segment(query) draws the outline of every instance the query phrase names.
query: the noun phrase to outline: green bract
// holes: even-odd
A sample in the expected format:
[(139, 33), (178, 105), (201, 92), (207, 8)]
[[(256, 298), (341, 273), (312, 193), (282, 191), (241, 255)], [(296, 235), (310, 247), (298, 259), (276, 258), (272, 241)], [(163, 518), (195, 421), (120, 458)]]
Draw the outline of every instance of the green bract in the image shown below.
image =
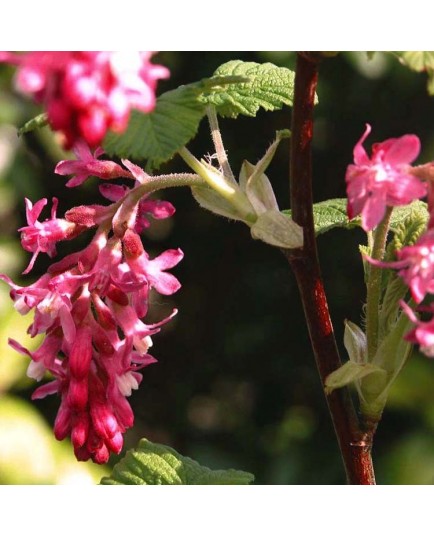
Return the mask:
[(101, 484), (151, 485), (186, 485), (249, 484), (255, 479), (252, 474), (232, 469), (226, 470), (212, 470), (187, 457), (182, 456), (173, 449), (167, 446), (150, 442), (146, 439), (142, 439), (136, 449), (128, 451), (126, 455), (119, 463), (115, 465), (111, 476), (102, 478)]

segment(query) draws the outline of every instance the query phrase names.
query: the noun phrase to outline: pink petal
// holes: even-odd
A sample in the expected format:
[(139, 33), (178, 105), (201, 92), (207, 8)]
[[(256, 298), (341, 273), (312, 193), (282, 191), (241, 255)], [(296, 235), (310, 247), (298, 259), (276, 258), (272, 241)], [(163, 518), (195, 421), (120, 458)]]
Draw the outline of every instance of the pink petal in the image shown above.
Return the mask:
[(158, 278), (154, 279), (153, 284), (154, 288), (162, 295), (170, 295), (175, 293), (181, 288), (181, 284), (176, 277), (170, 274), (163, 272), (159, 274)]
[(59, 380), (55, 380), (53, 381), (48, 383), (37, 388), (33, 393), (31, 397), (32, 400), (35, 400), (44, 398), (48, 395), (54, 394), (60, 391), (60, 382)]
[(370, 161), (365, 150), (362, 145), (365, 140), (371, 132), (371, 126), (367, 123), (365, 132), (355, 146), (353, 151), (354, 159), (354, 163), (357, 165), (366, 165), (370, 163)]
[(384, 216), (386, 208), (385, 197), (385, 192), (381, 191), (372, 194), (372, 195), (367, 201), (363, 209), (362, 214), (362, 226), (365, 231), (371, 230), (377, 226), (380, 223)]
[(184, 255), (181, 249), (177, 248), (179, 249), (174, 249), (168, 250), (164, 252), (160, 255), (151, 261), (152, 266), (161, 270), (166, 270), (171, 268), (175, 266), (182, 260)]
[(29, 199), (25, 198), (26, 209), (26, 213), (27, 221), (30, 226), (34, 225), (43, 209), (47, 203), (46, 197), (38, 201), (33, 205)]
[(420, 151), (420, 140), (416, 135), (408, 134), (394, 140), (387, 149), (384, 154), (384, 161), (388, 163), (392, 166), (394, 166), (411, 163), (416, 159)]

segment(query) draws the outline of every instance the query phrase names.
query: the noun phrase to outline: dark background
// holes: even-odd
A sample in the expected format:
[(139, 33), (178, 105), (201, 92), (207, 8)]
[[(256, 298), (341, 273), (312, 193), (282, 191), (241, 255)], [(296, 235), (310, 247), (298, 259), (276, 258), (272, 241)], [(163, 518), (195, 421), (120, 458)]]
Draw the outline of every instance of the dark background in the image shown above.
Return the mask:
[[(200, 209), (187, 189), (166, 191), (162, 195), (178, 208), (171, 221), (156, 222), (143, 240), (152, 257), (167, 248), (181, 247), (186, 258), (173, 271), (184, 286), (174, 297), (154, 296), (153, 318), (157, 319), (176, 306), (179, 315), (155, 337), (152, 353), (160, 362), (146, 369), (141, 387), (130, 398), (136, 417), (135, 427), (125, 435), (126, 448), (134, 446), (140, 437), (167, 444), (211, 468), (239, 468), (255, 473), (257, 484), (342, 484), (345, 480), (339, 452), (314, 363), (295, 280), (281, 252), (251, 238), (248, 228)], [(434, 98), (427, 96), (425, 75), (409, 72), (391, 55), (379, 53), (369, 63), (364, 52), (342, 54), (321, 64), (318, 91), (319, 103), (315, 111), (315, 137), (313, 159), (315, 201), (345, 196), (345, 169), (352, 160), (352, 149), (369, 122), (373, 128), (367, 144), (412, 132), (420, 137), (423, 149), (419, 163), (434, 159)], [(434, 482), (434, 363), (415, 352), (395, 386), (375, 439), (374, 456), (378, 481), (385, 484), (429, 484)], [(5, 243), (17, 242), (16, 229), (25, 223), (23, 196), (33, 199), (60, 197), (59, 214), (75, 205), (100, 201), (95, 178), (79, 188), (65, 191), (63, 178), (53, 174), (54, 165), (60, 158), (47, 133), (30, 134), (14, 146), (14, 157), (2, 176), (1, 186), (11, 200), (0, 204), (0, 224)], [(319, 253), (335, 331), (344, 361), (346, 357), (342, 343), (344, 318), (358, 323), (365, 295), (358, 245), (365, 240), (361, 231), (334, 230), (319, 238)], [(280, 66), (294, 67), (295, 53), (273, 52), (163, 52), (153, 60), (169, 67), (172, 78), (159, 84), (159, 93), (211, 75), (218, 66), (231, 59), (262, 62), (270, 61)], [(237, 174), (244, 158), (255, 163), (273, 140), (275, 130), (290, 127), (291, 109), (286, 108), (274, 113), (259, 112), (257, 118), (221, 119), (220, 126), (233, 170)], [(10, 89), (12, 70), (1, 67), (2, 84), (0, 118), (3, 124), (21, 124), (40, 111)], [(288, 176), (288, 140), (283, 141), (268, 172), (281, 209), (289, 207)], [(189, 148), (197, 157), (214, 152), (205, 119)], [(58, 399), (51, 397), (35, 403), (51, 426), (58, 408)], [(16, 383), (9, 388), (15, 396), (28, 400), (35, 385)], [(17, 255), (14, 270), (8, 272), (15, 280), (28, 262), (28, 255)], [(179, 157), (160, 168), (162, 172), (187, 171)], [(41, 276), (49, 261), (41, 254), (30, 277)], [(61, 254), (86, 244), (81, 238), (58, 248)]]

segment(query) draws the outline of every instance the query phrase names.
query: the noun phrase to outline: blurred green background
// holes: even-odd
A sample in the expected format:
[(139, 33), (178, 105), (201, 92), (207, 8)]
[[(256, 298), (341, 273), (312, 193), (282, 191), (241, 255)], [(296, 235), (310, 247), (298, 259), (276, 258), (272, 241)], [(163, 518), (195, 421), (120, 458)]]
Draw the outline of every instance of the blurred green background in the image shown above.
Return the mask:
[[(130, 398), (137, 419), (134, 428), (125, 435), (125, 448), (132, 448), (141, 437), (166, 444), (212, 468), (238, 468), (255, 473), (257, 484), (344, 484), (344, 473), (310, 346), (297, 289), (287, 262), (280, 252), (250, 238), (248, 228), (200, 210), (187, 189), (163, 192), (178, 210), (172, 220), (156, 222), (145, 236), (145, 246), (152, 256), (171, 247), (181, 247), (186, 257), (174, 271), (184, 287), (172, 297), (154, 296), (152, 319), (157, 319), (176, 306), (180, 314), (154, 338), (153, 354), (160, 362), (145, 370), (142, 385)], [(352, 149), (368, 121), (373, 127), (367, 144), (411, 132), (421, 137), (423, 150), (419, 162), (434, 160), (434, 99), (427, 96), (425, 75), (408, 71), (391, 56), (379, 52), (371, 61), (361, 52), (342, 54), (321, 64), (318, 92), (320, 102), (315, 111), (314, 174), (314, 201), (345, 196), (345, 168), (352, 160)], [(35, 383), (24, 376), (28, 361), (7, 346), (8, 336), (31, 345), (25, 331), (32, 318), (19, 316), (12, 308), (7, 285), (0, 283), (0, 484), (95, 482), (109, 469), (75, 462), (69, 444), (55, 442), (51, 430), (59, 402), (54, 396), (30, 404)], [(59, 214), (76, 205), (101, 201), (95, 179), (76, 189), (64, 190), (65, 179), (52, 173), (56, 162), (64, 157), (47, 128), (18, 140), (15, 128), (41, 111), (28, 100), (18, 95), (12, 88), (13, 69), (0, 67), (0, 271), (27, 285), (46, 270), (50, 260), (41, 254), (30, 276), (20, 276), (31, 255), (21, 251), (17, 229), (25, 224), (24, 195), (34, 201), (44, 197), (59, 196)], [(393, 389), (375, 440), (374, 459), (379, 484), (433, 484), (434, 476), (434, 363), (415, 352)], [(319, 253), (334, 326), (344, 360), (343, 323), (346, 318), (358, 323), (365, 294), (357, 244), (364, 240), (362, 231), (335, 230), (319, 238)], [(171, 79), (159, 84), (160, 92), (209, 76), (219, 65), (231, 59), (274, 63), (280, 66), (294, 67), (294, 52), (162, 52), (153, 60), (170, 67)], [(274, 137), (275, 130), (290, 127), (290, 109), (272, 113), (260, 112), (256, 119), (221, 120), (221, 129), (232, 167), (238, 173), (243, 158), (256, 163)], [(288, 143), (283, 141), (268, 172), (281, 208), (288, 208)], [(214, 152), (205, 120), (196, 139), (188, 147), (198, 157)], [(59, 255), (83, 247), (89, 235), (59, 246)], [(165, 173), (187, 170), (179, 157), (162, 167)]]

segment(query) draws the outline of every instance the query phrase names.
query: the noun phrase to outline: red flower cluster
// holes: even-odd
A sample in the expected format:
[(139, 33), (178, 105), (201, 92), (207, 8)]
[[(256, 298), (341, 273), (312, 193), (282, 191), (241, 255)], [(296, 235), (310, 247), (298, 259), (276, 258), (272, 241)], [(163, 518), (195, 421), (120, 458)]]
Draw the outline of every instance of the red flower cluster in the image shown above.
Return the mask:
[(114, 202), (109, 206), (96, 205), (76, 207), (67, 212), (63, 220), (56, 217), (57, 200), (54, 200), (50, 219), (37, 221), (48, 200), (42, 199), (33, 205), (26, 199), (28, 225), (21, 229), (22, 246), (34, 254), (26, 273), (32, 268), (37, 255), (42, 252), (54, 256), (57, 241), (73, 238), (86, 229), (96, 227), (96, 232), (90, 244), (83, 250), (69, 255), (51, 266), (46, 274), (28, 287), (18, 286), (5, 275), (0, 277), (9, 284), (16, 309), (22, 314), (34, 311), (34, 319), (28, 330), (31, 336), (46, 334), (43, 343), (32, 353), (14, 340), (10, 340), (11, 347), (32, 359), (27, 374), (40, 381), (48, 371), (53, 380), (38, 388), (33, 395), (34, 400), (56, 392), (62, 399), (53, 430), (59, 440), (70, 435), (78, 460), (91, 459), (98, 463), (106, 463), (111, 452), (119, 453), (123, 445), (123, 434), (134, 422), (133, 412), (126, 398), (137, 388), (142, 378), (140, 370), (156, 360), (147, 352), (152, 343), (151, 338), (176, 312), (156, 324), (146, 324), (143, 320), (147, 313), (151, 288), (163, 295), (174, 294), (180, 287), (180, 282), (167, 270), (178, 264), (184, 254), (179, 250), (168, 250), (152, 260), (145, 250), (138, 233), (149, 225), (149, 214), (159, 219), (173, 215), (174, 208), (169, 202), (147, 199), (136, 192), (146, 176), (144, 171), (125, 160), (126, 169), (111, 161), (98, 161), (82, 144), (81, 149), (82, 162), (62, 162), (57, 170), (77, 173), (76, 182), (82, 182), (90, 171), (105, 178), (128, 177), (136, 182), (132, 188), (105, 183), (104, 196)]

